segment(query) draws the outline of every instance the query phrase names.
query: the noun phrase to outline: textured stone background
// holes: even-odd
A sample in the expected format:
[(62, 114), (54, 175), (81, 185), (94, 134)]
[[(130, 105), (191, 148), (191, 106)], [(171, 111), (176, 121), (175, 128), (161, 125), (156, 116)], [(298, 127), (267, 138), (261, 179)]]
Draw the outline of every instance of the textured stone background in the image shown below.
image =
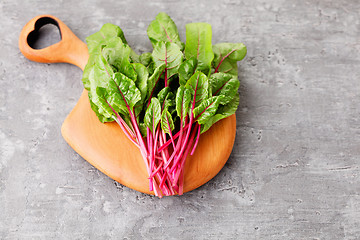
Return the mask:
[[(0, 239), (266, 239), (360, 239), (360, 231), (360, 5), (359, 1), (324, 1), (304, 0), (239, 1), (235, 0), (213, 1), (88, 1), (40, 1), (0, 0)], [(17, 45), (20, 31), (27, 21), (40, 14), (52, 14), (62, 19), (81, 40), (98, 30), (107, 21), (122, 27), (131, 46), (138, 52), (151, 51), (151, 45), (146, 36), (146, 27), (159, 11), (166, 11), (176, 22), (184, 40), (185, 24), (192, 21), (209, 22), (213, 27), (213, 42), (244, 42), (248, 48), (247, 58), (240, 63), (241, 101), (237, 115), (237, 136), (232, 154), (223, 170), (209, 183), (183, 196), (159, 199), (133, 191), (116, 183), (95, 169), (72, 150), (61, 137), (60, 128), (65, 117), (75, 105), (82, 91), (81, 72), (78, 68), (65, 64), (43, 64), (31, 62), (22, 56)]]

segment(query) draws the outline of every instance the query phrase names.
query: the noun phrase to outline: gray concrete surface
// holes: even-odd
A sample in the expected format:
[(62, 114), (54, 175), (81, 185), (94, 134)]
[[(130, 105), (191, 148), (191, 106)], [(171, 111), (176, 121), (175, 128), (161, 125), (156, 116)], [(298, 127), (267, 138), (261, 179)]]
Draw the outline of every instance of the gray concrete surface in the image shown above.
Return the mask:
[[(245, 1), (230, 0), (218, 1), (99, 1), (40, 1), (0, 0), (0, 239), (360, 239), (360, 16), (360, 1), (269, 0)], [(81, 70), (67, 64), (41, 64), (28, 61), (19, 51), (17, 43), (20, 30), (27, 21), (39, 14), (53, 14), (61, 19), (82, 39), (96, 31), (107, 21), (122, 26), (130, 44), (137, 52), (150, 51), (151, 45), (146, 36), (146, 27), (159, 11), (165, 11), (175, 20), (183, 38), (185, 24), (192, 21), (210, 22), (213, 27), (213, 42), (244, 42), (248, 47), (248, 55), (240, 65), (241, 101), (237, 115), (237, 138), (232, 154), (223, 170), (209, 183), (183, 196), (159, 199), (133, 191), (116, 183), (95, 169), (71, 149), (61, 137), (60, 128), (63, 120), (76, 103), (82, 91)]]

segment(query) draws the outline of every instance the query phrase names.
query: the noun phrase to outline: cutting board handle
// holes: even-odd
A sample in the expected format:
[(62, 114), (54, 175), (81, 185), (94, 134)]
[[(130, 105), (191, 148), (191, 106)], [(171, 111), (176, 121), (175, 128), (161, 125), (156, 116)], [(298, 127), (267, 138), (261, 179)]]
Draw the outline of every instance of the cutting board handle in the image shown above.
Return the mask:
[[(50, 15), (41, 15), (32, 19), (25, 25), (20, 34), (19, 41), (19, 46), (20, 50), (24, 56), (30, 60), (43, 63), (54, 63), (63, 62), (73, 64), (77, 66), (83, 70), (87, 62), (89, 56), (86, 44), (79, 39), (62, 21), (55, 17)], [(61, 37), (60, 41), (52, 45), (45, 48), (39, 49), (35, 49), (31, 47), (31, 43), (35, 41), (39, 30), (43, 26), (48, 24), (52, 24), (58, 27)]]

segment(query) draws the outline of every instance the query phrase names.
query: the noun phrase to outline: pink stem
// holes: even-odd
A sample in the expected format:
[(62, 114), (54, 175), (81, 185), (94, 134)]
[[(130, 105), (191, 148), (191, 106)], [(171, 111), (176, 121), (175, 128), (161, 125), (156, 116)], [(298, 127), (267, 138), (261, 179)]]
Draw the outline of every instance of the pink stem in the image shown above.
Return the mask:
[(177, 167), (178, 167), (173, 182), (173, 184), (177, 184), (177, 182), (179, 178), (180, 174), (184, 167), (186, 159), (188, 155), (195, 137), (196, 130), (194, 129), (193, 133), (192, 133), (188, 144), (181, 161)]
[(163, 164), (163, 162), (161, 162), (157, 168), (156, 167), (155, 171), (153, 171), (149, 178), (150, 179), (154, 177), (159, 171)]
[(187, 123), (187, 117), (185, 117), (185, 120), (184, 125), (182, 121), (183, 120), (181, 120), (179, 134), (179, 138), (175, 148), (172, 154), (168, 160), (168, 163), (163, 167), (166, 169), (167, 169), (176, 155), (180, 149), (182, 145), (183, 133), (184, 129), (183, 125), (188, 126)]
[(126, 130), (124, 125), (117, 119), (116, 120), (117, 124), (119, 125), (122, 130), (129, 140), (132, 140), (130, 141), (134, 143), (133, 144), (139, 148), (140, 148), (139, 144), (136, 142), (135, 142), (134, 138), (136, 137), (132, 137), (127, 130)]
[(201, 127), (198, 123), (197, 126), (198, 130), (196, 140), (193, 148), (190, 154), (190, 155), (194, 155), (193, 154), (196, 148), (200, 137), (200, 133)]
[[(164, 143), (160, 148), (159, 146), (158, 152), (160, 152), (164, 150), (166, 148), (172, 143), (171, 140), (168, 140), (168, 141)], [(173, 134), (173, 138), (174, 140), (178, 138), (180, 134), (180, 131), (178, 132), (174, 135)], [(189, 124), (186, 124), (183, 128), (184, 130), (188, 128), (189, 126)]]
[[(181, 158), (182, 154), (184, 151), (188, 142), (191, 130), (191, 127), (189, 127), (186, 135), (184, 143), (183, 143), (180, 151), (176, 159), (175, 160), (174, 164), (171, 169), (170, 172), (173, 172), (175, 169), (178, 163)], [(193, 122), (193, 117), (192, 110), (190, 116), (189, 126), (192, 126)]]

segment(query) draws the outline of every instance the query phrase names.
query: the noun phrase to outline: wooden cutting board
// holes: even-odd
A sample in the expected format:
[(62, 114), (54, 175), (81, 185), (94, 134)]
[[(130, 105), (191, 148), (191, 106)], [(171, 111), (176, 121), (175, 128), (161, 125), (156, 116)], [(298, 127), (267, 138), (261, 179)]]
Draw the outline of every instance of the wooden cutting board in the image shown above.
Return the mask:
[[(86, 90), (84, 90), (77, 104), (64, 121), (61, 130), (63, 137), (73, 149), (92, 165), (111, 178), (128, 187), (144, 193), (155, 194), (149, 191), (148, 175), (139, 150), (125, 135), (116, 123), (101, 123), (91, 108)], [(48, 63), (64, 62), (76, 65), (83, 70), (89, 57), (86, 44), (77, 38), (67, 26), (56, 17), (49, 15), (42, 15), (34, 18), (25, 25), (20, 35), (19, 42), (19, 47), (24, 56), (33, 61)], [(189, 156), (186, 161), (185, 169), (184, 192), (190, 191), (204, 184), (214, 177), (223, 167), (230, 155), (234, 144), (236, 129), (236, 119), (233, 115), (217, 123), (201, 136), (196, 150), (193, 156)], [(32, 49), (29, 44), (35, 40), (37, 31), (43, 26), (50, 23), (56, 25), (59, 29), (61, 36), (60, 42), (42, 49)]]

